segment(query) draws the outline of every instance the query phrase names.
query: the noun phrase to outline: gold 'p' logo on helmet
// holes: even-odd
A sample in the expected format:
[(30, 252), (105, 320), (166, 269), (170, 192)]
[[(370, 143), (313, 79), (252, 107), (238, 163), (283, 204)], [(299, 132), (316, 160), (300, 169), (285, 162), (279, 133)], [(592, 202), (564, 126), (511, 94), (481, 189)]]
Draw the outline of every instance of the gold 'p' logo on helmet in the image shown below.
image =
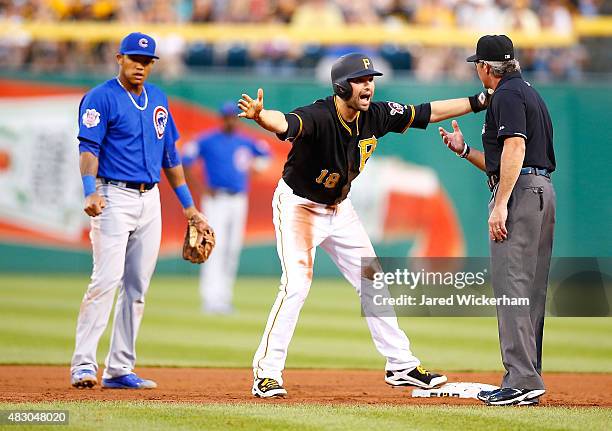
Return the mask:
[(363, 68), (368, 69), (370, 65), (370, 60), (368, 58), (364, 58), (362, 59), (364, 66), (365, 67)]

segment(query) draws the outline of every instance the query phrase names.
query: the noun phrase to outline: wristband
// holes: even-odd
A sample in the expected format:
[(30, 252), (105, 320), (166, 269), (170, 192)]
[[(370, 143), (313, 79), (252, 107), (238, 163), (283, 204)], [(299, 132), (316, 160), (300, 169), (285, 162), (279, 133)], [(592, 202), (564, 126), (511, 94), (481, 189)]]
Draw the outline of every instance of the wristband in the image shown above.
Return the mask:
[(487, 95), (483, 92), (482, 92), (475, 95), (468, 97), (469, 102), (472, 110), (475, 114), (476, 113), (484, 110), (488, 108), (485, 106), (486, 98)]
[(83, 187), (84, 193), (84, 197), (87, 197), (92, 194), (96, 192), (96, 180), (94, 176), (90, 175), (83, 175), (82, 178)]
[(461, 158), (467, 158), (470, 152), (470, 146), (466, 143), (468, 142), (464, 142), (464, 149), (461, 154), (456, 154)]
[(178, 198), (183, 208), (188, 208), (194, 205), (194, 202), (191, 194), (186, 184), (182, 184), (174, 189), (174, 191)]

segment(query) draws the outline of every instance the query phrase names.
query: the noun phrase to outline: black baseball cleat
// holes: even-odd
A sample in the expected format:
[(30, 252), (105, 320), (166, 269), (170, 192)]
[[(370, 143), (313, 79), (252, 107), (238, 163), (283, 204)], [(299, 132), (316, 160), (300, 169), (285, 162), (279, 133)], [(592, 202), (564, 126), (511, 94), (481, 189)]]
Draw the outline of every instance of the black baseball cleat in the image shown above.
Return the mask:
[(252, 389), (252, 393), (255, 397), (264, 398), (279, 397), (283, 397), (287, 395), (287, 391), (279, 384), (277, 380), (269, 378), (258, 379), (256, 378), (253, 385)]
[(489, 397), (495, 393), (501, 390), (501, 388), (496, 388), (498, 389), (480, 391), (477, 395), (477, 399), (486, 403), (487, 402)]
[(390, 385), (397, 387), (402, 386), (414, 386), (427, 389), (431, 389), (441, 385), (447, 382), (447, 377), (443, 375), (432, 373), (420, 366), (418, 366), (412, 369), (396, 370), (390, 370), (386, 371), (385, 382)]
[(545, 393), (545, 389), (539, 389), (533, 390), (527, 389), (501, 388), (500, 390), (496, 391), (487, 398), (485, 402), (489, 405), (528, 405), (524, 403), (536, 399)]

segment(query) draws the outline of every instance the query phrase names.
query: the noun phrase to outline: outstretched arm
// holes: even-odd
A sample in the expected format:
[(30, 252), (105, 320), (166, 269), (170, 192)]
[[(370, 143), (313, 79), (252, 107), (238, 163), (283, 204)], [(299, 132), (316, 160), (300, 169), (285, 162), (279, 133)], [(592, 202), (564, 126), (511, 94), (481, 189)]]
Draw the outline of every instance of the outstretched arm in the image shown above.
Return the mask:
[(461, 98), (457, 99), (453, 99), (431, 102), (431, 110), (430, 123), (433, 123), (464, 115), (473, 111), (472, 110), (468, 98)]
[(286, 132), (288, 128), (288, 124), (283, 113), (275, 110), (267, 110), (263, 108), (263, 89), (258, 88), (257, 99), (252, 99), (248, 94), (242, 94), (242, 98), (238, 101), (238, 106), (242, 111), (238, 116), (242, 118), (252, 119), (263, 128), (269, 131), (277, 134), (281, 134)]
[(486, 109), (493, 91), (488, 89), (478, 94), (470, 97), (455, 99), (451, 99), (431, 102), (431, 110), (430, 123), (433, 123), (464, 115), (471, 112), (479, 112)]
[(452, 120), (453, 133), (448, 132), (443, 128), (439, 126), (439, 132), (444, 144), (452, 151), (461, 157), (466, 159), (475, 166), (482, 171), (486, 171), (484, 154), (481, 152), (473, 148), (468, 146), (464, 139), (461, 131), (456, 120)]

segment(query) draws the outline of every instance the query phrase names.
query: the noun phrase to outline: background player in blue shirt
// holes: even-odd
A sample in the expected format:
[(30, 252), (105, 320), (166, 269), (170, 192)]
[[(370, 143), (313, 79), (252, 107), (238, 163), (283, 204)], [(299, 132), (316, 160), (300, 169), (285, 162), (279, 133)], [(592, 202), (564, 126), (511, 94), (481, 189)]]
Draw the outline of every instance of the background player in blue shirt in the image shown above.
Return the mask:
[(93, 271), (90, 283), (82, 301), (77, 324), (75, 349), (71, 364), (71, 383), (76, 388), (92, 387), (97, 384), (97, 367), (96, 354), (98, 342), (106, 327), (113, 303), (115, 290), (119, 288), (109, 352), (106, 358), (102, 386), (109, 388), (155, 388), (156, 382), (139, 378), (133, 371), (136, 358), (135, 349), (136, 339), (144, 310), (144, 298), (156, 264), (161, 237), (161, 216), (158, 184), (161, 167), (180, 200), (187, 218), (206, 219), (196, 208), (186, 183), (175, 145), (179, 135), (169, 110), (167, 97), (159, 88), (145, 82), (154, 64), (155, 54), (155, 41), (150, 36), (140, 33), (131, 33), (122, 40), (117, 58), (119, 75), (94, 88), (85, 95), (79, 107), (79, 130), (80, 168), (83, 181), (85, 199), (84, 210), (92, 218), (90, 235), (93, 252)]
[(210, 222), (215, 228), (217, 242), (215, 251), (207, 262), (201, 267), (200, 288), (203, 304), (203, 312), (215, 314), (227, 314), (232, 312), (232, 294), (243, 241), (248, 201), (247, 195), (249, 174), (252, 169), (259, 170), (266, 168), (269, 155), (267, 144), (263, 141), (258, 142), (236, 131), (238, 109), (234, 102), (227, 102), (219, 109), (223, 120), (221, 128), (201, 135), (184, 146), (183, 165), (190, 178), (190, 168), (198, 158), (203, 161), (207, 190), (203, 197), (202, 204), (210, 218)]

